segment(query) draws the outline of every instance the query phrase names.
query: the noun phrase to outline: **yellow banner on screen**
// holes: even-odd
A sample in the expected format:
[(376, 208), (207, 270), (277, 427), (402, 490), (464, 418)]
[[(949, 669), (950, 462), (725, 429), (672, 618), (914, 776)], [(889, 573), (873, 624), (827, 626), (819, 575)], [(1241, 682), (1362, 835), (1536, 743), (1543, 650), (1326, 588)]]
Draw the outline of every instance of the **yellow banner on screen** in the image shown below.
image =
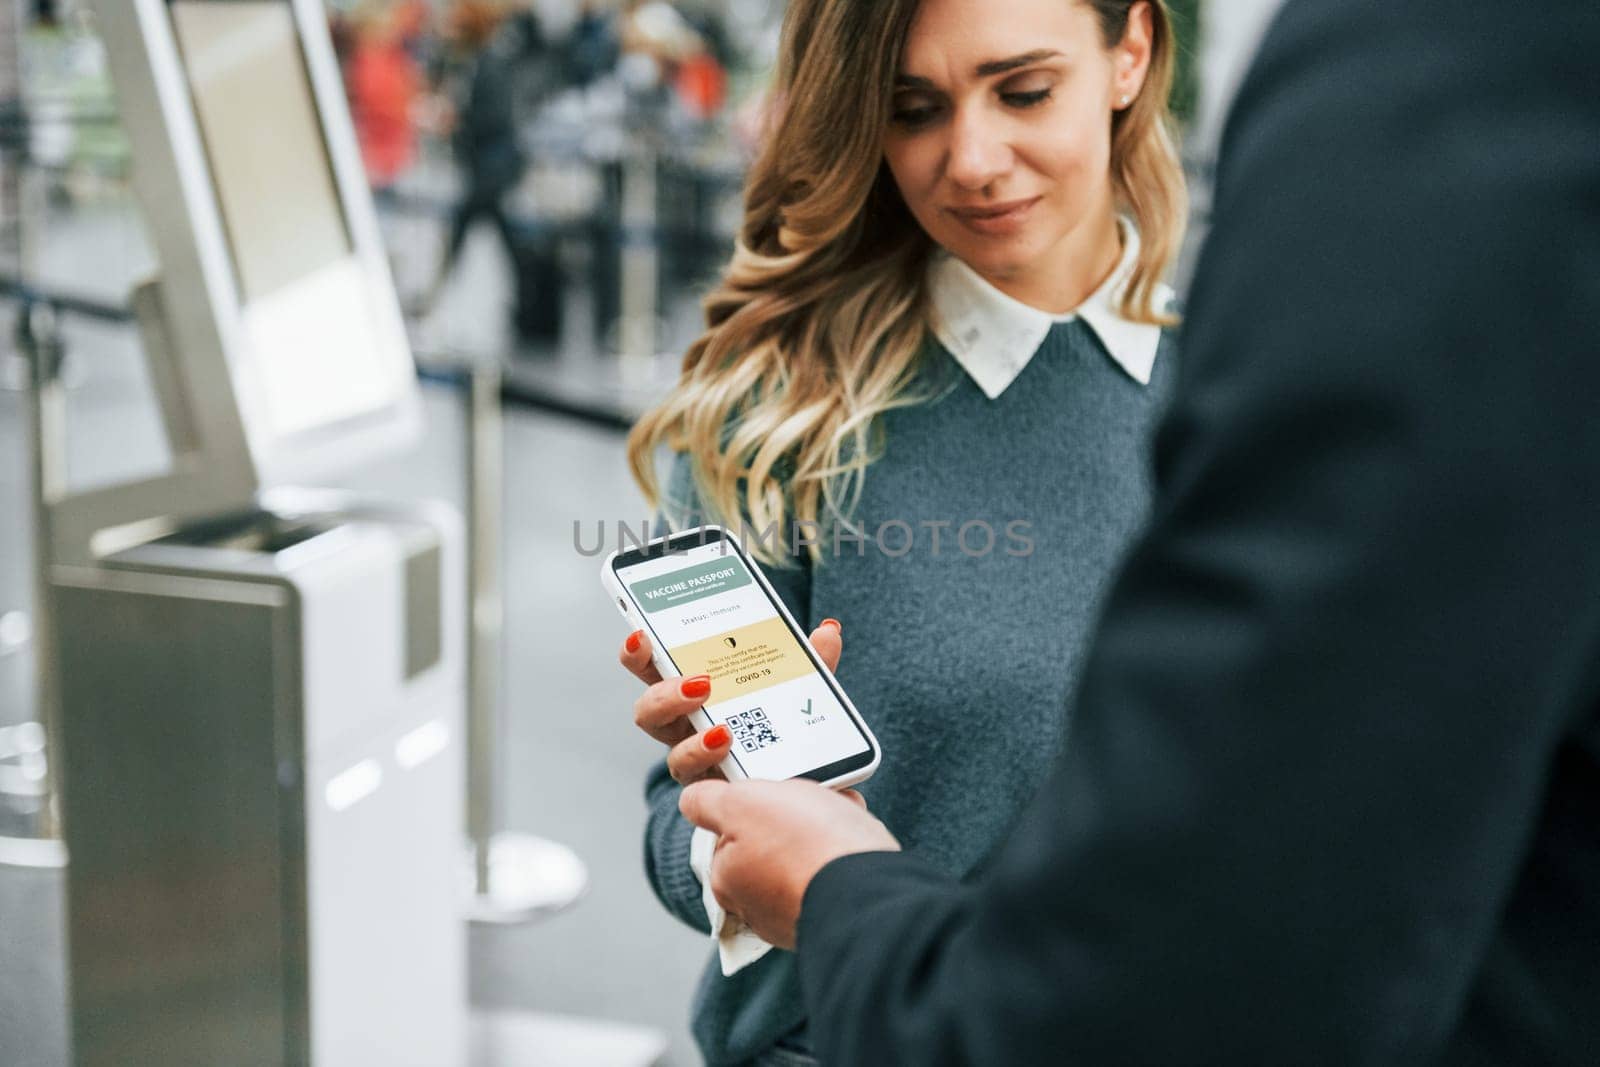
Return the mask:
[(685, 676), (705, 674), (712, 678), (711, 702), (720, 702), (804, 676), (814, 671), (813, 665), (781, 618), (773, 617), (757, 623), (671, 649), (671, 656)]

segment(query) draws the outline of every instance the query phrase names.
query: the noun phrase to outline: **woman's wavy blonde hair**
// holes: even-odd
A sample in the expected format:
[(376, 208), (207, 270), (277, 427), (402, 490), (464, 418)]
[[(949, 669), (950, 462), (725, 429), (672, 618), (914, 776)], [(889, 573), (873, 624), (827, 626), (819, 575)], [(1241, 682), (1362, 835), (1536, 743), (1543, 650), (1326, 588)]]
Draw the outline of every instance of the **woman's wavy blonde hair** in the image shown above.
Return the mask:
[[(746, 183), (744, 219), (736, 249), (719, 286), (704, 301), (707, 329), (686, 353), (680, 382), (669, 396), (635, 425), (628, 442), (629, 467), (653, 508), (682, 504), (663, 500), (654, 462), (659, 445), (687, 453), (706, 519), (778, 533), (776, 548), (760, 538), (750, 547), (768, 563), (783, 562), (795, 524), (848, 523), (867, 468), (881, 449), (873, 434), (881, 414), (923, 399), (911, 386), (926, 332), (925, 270), (932, 245), (901, 199), (882, 157), (897, 68), (919, 0), (791, 0), (785, 18), (773, 99), (780, 103)], [(1061, 0), (1088, 5), (1098, 15), (1107, 48), (1121, 42), (1133, 9), (1148, 2), (1155, 27), (1151, 63), (1143, 91), (1131, 107), (1112, 113), (1111, 170), (1118, 208), (1130, 214), (1142, 237), (1139, 260), (1121, 299), (1126, 318), (1166, 326), (1174, 320), (1155, 304), (1157, 288), (1181, 245), (1188, 203), (1168, 105), (1177, 48), (1164, 0)]]

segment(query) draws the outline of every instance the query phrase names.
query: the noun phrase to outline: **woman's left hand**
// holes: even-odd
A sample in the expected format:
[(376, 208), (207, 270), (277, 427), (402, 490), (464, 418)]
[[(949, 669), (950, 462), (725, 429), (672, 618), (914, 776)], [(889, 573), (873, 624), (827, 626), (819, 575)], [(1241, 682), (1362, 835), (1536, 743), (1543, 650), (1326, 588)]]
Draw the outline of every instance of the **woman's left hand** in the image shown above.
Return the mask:
[[(651, 659), (652, 651), (648, 636), (639, 631), (630, 636), (619, 654), (620, 663), (649, 687), (635, 704), (635, 722), (642, 730), (668, 746), (667, 765), (670, 775), (683, 786), (705, 778), (723, 778), (718, 766), (731, 750), (732, 736), (725, 724), (697, 733), (689, 723), (689, 714), (714, 698), (709, 678), (663, 680)], [(837, 620), (827, 619), (811, 634), (811, 645), (831, 671), (836, 668), (842, 654), (841, 628)], [(705, 687), (705, 691), (685, 692), (695, 683)]]

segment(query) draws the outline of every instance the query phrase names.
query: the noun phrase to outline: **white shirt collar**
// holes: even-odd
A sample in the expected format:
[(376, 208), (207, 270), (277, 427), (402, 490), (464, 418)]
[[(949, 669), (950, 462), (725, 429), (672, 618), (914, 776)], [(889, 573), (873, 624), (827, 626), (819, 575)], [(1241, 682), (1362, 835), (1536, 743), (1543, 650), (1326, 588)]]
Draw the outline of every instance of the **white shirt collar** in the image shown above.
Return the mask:
[[(1146, 386), (1151, 379), (1161, 337), (1160, 326), (1127, 321), (1117, 310), (1117, 302), (1136, 265), (1140, 249), (1139, 236), (1127, 219), (1119, 219), (1124, 248), (1121, 261), (1105, 282), (1071, 314), (1053, 315), (1025, 304), (1000, 291), (971, 268), (947, 252), (939, 251), (930, 265), (928, 279), (932, 311), (930, 326), (935, 336), (991, 400), (997, 398), (1012, 383), (1038, 351), (1053, 324), (1081, 317), (1094, 331), (1112, 358), (1131, 378)], [(1169, 306), (1173, 296), (1170, 287), (1159, 285), (1154, 302), (1157, 308)]]

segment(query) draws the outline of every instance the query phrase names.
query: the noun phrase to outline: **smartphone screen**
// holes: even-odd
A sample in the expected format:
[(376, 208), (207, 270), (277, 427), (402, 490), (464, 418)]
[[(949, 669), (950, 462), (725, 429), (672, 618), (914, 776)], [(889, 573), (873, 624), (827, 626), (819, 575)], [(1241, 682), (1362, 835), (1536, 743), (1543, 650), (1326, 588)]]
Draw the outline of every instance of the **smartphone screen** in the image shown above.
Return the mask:
[(714, 724), (727, 724), (732, 734), (731, 756), (750, 778), (776, 780), (803, 777), (826, 782), (870, 765), (874, 757), (873, 746), (832, 678), (824, 673), (809, 643), (798, 637), (744, 553), (714, 531), (693, 531), (613, 559), (612, 568), (656, 648), (664, 651), (683, 676), (710, 675), (711, 697), (704, 710)]

